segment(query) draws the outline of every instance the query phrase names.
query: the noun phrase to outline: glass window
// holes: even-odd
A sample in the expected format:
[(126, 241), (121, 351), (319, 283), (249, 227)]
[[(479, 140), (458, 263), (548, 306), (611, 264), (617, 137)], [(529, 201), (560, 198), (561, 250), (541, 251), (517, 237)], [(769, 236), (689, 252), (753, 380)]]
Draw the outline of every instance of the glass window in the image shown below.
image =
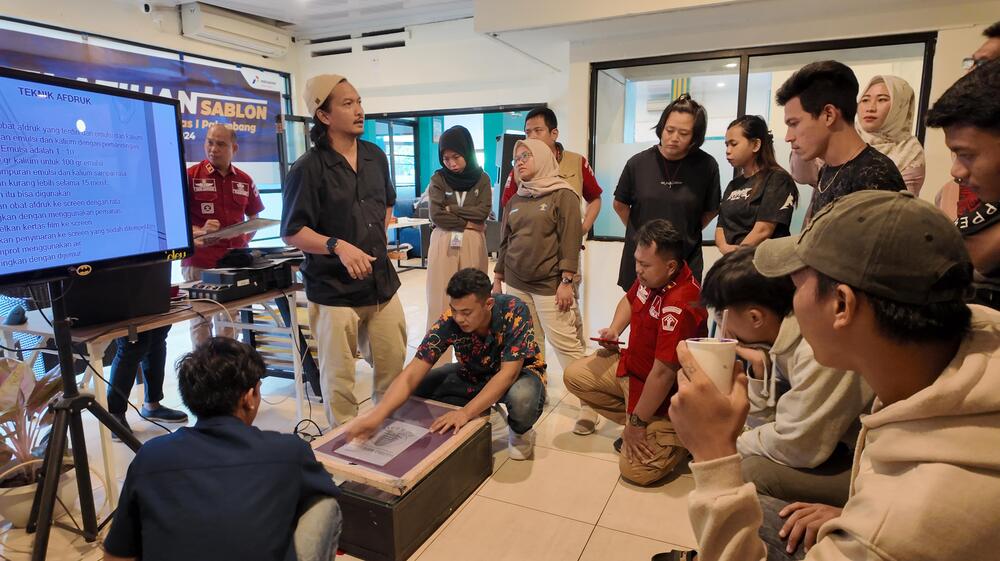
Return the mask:
[[(659, 142), (654, 129), (664, 108), (674, 99), (685, 92), (706, 108), (708, 123), (703, 150), (714, 157), (719, 165), (721, 180), (725, 184), (731, 175), (731, 168), (725, 158), (724, 138), (727, 125), (738, 115), (739, 58), (722, 59), (608, 69), (597, 72), (597, 107), (595, 128), (594, 169), (598, 181), (604, 190), (601, 211), (594, 227), (594, 235), (600, 237), (623, 237), (625, 228), (613, 209), (614, 191), (625, 163), (634, 155)], [(711, 239), (715, 226), (714, 221), (705, 228), (706, 239)]]
[[(733, 176), (733, 170), (725, 158), (724, 135), (729, 123), (742, 113), (761, 115), (769, 124), (774, 136), (777, 160), (787, 168), (791, 149), (784, 140), (786, 129), (783, 120), (783, 111), (774, 100), (775, 92), (794, 71), (811, 62), (822, 60), (839, 60), (854, 70), (862, 89), (874, 75), (889, 74), (898, 76), (910, 83), (919, 100), (924, 78), (923, 67), (926, 49), (933, 36), (928, 34), (927, 39), (908, 36), (903, 43), (891, 44), (893, 37), (885, 38), (886, 45), (806, 51), (802, 45), (767, 48), (768, 54), (754, 54), (748, 49), (740, 57), (713, 59), (692, 54), (692, 61), (661, 63), (620, 63), (607, 69), (596, 63), (591, 78), (596, 81), (595, 120), (592, 124), (593, 164), (597, 178), (604, 189), (604, 203), (594, 229), (594, 235), (601, 238), (622, 238), (625, 230), (613, 209), (613, 194), (623, 167), (630, 157), (659, 141), (652, 130), (665, 106), (682, 93), (689, 93), (693, 99), (704, 105), (708, 114), (708, 126), (703, 150), (714, 156), (719, 165), (722, 189)], [(799, 231), (811, 198), (811, 187), (800, 185), (800, 201), (791, 226), (793, 232)], [(740, 108), (740, 59), (748, 62), (744, 105)], [(715, 220), (704, 229), (703, 240), (711, 242), (714, 238)], [(925, 107), (918, 106), (914, 126), (915, 135)]]
[[(858, 79), (860, 89), (864, 89), (873, 76), (886, 74), (898, 76), (906, 80), (919, 98), (922, 83), (924, 43), (895, 45), (750, 57), (746, 113), (760, 115), (768, 122), (774, 137), (777, 161), (787, 169), (791, 151), (790, 145), (784, 140), (787, 129), (784, 123), (783, 110), (775, 101), (775, 92), (796, 70), (809, 63), (824, 60), (837, 60), (851, 67)], [(811, 186), (799, 184), (800, 198), (791, 226), (791, 232), (799, 231), (811, 200), (812, 190)], [(914, 119), (914, 134), (919, 120)], [(859, 97), (865, 93), (860, 90)]]

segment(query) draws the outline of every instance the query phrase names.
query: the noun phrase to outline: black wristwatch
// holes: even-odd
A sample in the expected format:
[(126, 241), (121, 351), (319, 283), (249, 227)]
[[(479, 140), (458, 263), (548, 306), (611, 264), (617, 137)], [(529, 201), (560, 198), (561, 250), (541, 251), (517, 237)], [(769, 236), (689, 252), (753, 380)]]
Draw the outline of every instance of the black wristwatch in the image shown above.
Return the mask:
[(336, 247), (340, 239), (330, 236), (326, 243), (326, 247), (329, 254), (334, 255)]
[(642, 420), (636, 413), (630, 413), (628, 419), (630, 425), (640, 428), (644, 428), (648, 427), (649, 423)]

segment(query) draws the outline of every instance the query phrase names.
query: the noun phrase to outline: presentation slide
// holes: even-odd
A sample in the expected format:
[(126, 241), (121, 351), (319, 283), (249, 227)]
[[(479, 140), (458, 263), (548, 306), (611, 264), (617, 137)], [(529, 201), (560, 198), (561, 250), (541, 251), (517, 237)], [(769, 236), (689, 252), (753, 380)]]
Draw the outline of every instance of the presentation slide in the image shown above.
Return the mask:
[(113, 259), (186, 247), (188, 237), (183, 201), (185, 187), (176, 113), (172, 105), (0, 76), (0, 275)]

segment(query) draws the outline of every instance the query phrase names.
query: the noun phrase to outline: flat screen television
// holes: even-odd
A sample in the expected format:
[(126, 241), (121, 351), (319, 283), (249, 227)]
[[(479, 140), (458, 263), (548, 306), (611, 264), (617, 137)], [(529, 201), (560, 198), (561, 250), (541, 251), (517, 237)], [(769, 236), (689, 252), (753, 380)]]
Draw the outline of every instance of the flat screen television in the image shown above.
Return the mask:
[(0, 287), (81, 276), (104, 269), (183, 258), (193, 252), (178, 101), (172, 99), (0, 67)]

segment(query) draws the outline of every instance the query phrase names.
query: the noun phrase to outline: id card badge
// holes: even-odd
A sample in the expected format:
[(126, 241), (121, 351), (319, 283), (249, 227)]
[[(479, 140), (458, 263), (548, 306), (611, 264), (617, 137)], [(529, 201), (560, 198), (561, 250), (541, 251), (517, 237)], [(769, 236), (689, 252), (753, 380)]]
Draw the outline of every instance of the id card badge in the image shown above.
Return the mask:
[(463, 232), (451, 232), (449, 247), (453, 249), (460, 249), (462, 246)]

